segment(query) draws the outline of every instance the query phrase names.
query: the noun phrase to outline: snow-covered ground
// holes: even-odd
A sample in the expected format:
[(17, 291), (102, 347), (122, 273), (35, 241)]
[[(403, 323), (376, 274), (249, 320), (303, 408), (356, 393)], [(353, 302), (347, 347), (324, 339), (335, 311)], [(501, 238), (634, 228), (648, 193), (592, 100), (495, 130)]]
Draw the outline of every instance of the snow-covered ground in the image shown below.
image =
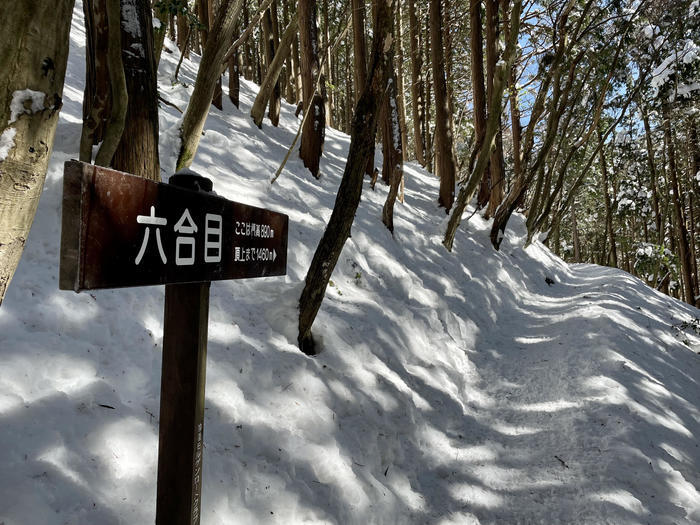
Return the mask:
[[(380, 220), (386, 187), (365, 188), (351, 237), (342, 253), (314, 328), (323, 353), (310, 359), (296, 348), (296, 302), (313, 252), (331, 212), (349, 144), (348, 137), (329, 128), (318, 182), (306, 172), (295, 154), (276, 184), (268, 183), (299, 126), (291, 105), (283, 105), (281, 127), (258, 130), (248, 116), (256, 87), (243, 81), (240, 111), (224, 100), (224, 111), (212, 109), (193, 169), (213, 179), (215, 191), (227, 198), (284, 212), (290, 216), (288, 276), (281, 278), (219, 282), (212, 285), (207, 375), (202, 523), (207, 525), (272, 523), (395, 524), (545, 523), (700, 524), (700, 358), (695, 334), (676, 327), (700, 317), (699, 311), (656, 292), (621, 271), (589, 265), (568, 266), (537, 242), (525, 250), (522, 217), (516, 216), (498, 253), (488, 243), (488, 224), (476, 216), (460, 228), (451, 254), (440, 243), (446, 217), (436, 206), (438, 181), (412, 163), (406, 167), (406, 204), (397, 204), (393, 239)], [(163, 287), (152, 287), (76, 294), (57, 290), (62, 163), (78, 154), (84, 69), (84, 35), (81, 4), (77, 1), (63, 108), (44, 193), (24, 255), (0, 314), (0, 523), (5, 525), (110, 524), (154, 523), (162, 325)], [(184, 109), (195, 74), (195, 64), (185, 60), (180, 77), (189, 87), (170, 85), (178, 53), (164, 53), (159, 88), (164, 97)], [(161, 107), (161, 158), (165, 179), (172, 170), (177, 111)]]

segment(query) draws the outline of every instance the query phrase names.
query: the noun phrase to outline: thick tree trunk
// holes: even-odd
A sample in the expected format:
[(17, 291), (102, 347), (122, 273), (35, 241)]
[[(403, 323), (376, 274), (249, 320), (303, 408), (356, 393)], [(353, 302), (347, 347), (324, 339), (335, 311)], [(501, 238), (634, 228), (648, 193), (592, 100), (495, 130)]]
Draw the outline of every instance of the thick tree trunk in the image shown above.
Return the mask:
[[(301, 56), (301, 66), (304, 110), (311, 112), (303, 126), (300, 149), (300, 156), (305, 166), (316, 179), (320, 177), (319, 168), (325, 136), (325, 127), (326, 123), (325, 114), (324, 97), (315, 90), (316, 80), (320, 72), (319, 56), (316, 0), (300, 0), (298, 9)], [(325, 81), (322, 77), (320, 83), (324, 88)]]
[(449, 125), (447, 94), (442, 37), (442, 17), (440, 0), (430, 0), (430, 21), (432, 52), (432, 64), (436, 111), (435, 124), (435, 148), (439, 161), (438, 173), (440, 178), (440, 186), (438, 204), (445, 208), (446, 214), (451, 209), (454, 201), (456, 178), (456, 165), (453, 148), (453, 139)]
[(367, 153), (374, 148), (374, 140), (377, 124), (377, 114), (385, 92), (387, 83), (386, 73), (392, 51), (391, 41), (389, 39), (393, 4), (396, 0), (388, 0), (377, 4), (371, 65), (365, 88), (357, 104), (353, 120), (350, 149), (345, 169), (332, 214), (328, 225), (315, 253), (305, 281), (305, 286), (299, 301), (299, 330), (298, 341), (301, 350), (308, 354), (316, 354), (311, 332), (311, 328), (321, 304), (330, 278), (350, 231), (360, 199)]
[(411, 95), (413, 122), (414, 144), (414, 149), (417, 162), (425, 167), (425, 157), (424, 153), (425, 149), (424, 134), (423, 130), (425, 121), (423, 93), (424, 91), (422, 65), (422, 57), (421, 48), (419, 40), (421, 31), (421, 26), (416, 10), (415, 0), (409, 0), (409, 30), (410, 46), (411, 68)]
[(209, 38), (201, 60), (193, 93), (184, 116), (180, 133), (181, 139), (181, 146), (176, 166), (177, 170), (190, 166), (196, 152), (217, 82), (219, 78), (224, 56), (231, 41), (243, 0), (222, 0)]
[(128, 109), (128, 94), (125, 74), (122, 60), (121, 29), (121, 11), (120, 0), (106, 0), (106, 8), (108, 27), (107, 65), (109, 73), (111, 94), (111, 111), (106, 124), (102, 143), (95, 157), (95, 164), (106, 166), (111, 165), (112, 159), (121, 139), (126, 122), (126, 116)]
[(69, 46), (69, 36), (74, 0), (38, 0), (33, 2), (7, 2), (3, 4), (3, 32), (0, 36), (0, 305), (3, 300), (20, 259), (37, 207), (44, 182), (58, 117), (62, 104), (62, 96)]
[(161, 180), (158, 146), (159, 140), (157, 85), (157, 72), (153, 50), (153, 34), (152, 13), (148, 0), (121, 0), (122, 22), (122, 57), (128, 97), (125, 125), (119, 143), (112, 159), (112, 168), (157, 181)]
[[(489, 101), (488, 112), (496, 111), (500, 113), (502, 100), (498, 100), (498, 108), (491, 106), (492, 92), (494, 85), (494, 79), (496, 64), (499, 58), (499, 31), (498, 0), (485, 0), (486, 6), (487, 60), (487, 101)], [(485, 214), (485, 218), (491, 217), (503, 200), (504, 194), (505, 165), (503, 148), (502, 127), (499, 119), (495, 143), (495, 149), (490, 159), (488, 181), (489, 190), (488, 199), (488, 206)]]

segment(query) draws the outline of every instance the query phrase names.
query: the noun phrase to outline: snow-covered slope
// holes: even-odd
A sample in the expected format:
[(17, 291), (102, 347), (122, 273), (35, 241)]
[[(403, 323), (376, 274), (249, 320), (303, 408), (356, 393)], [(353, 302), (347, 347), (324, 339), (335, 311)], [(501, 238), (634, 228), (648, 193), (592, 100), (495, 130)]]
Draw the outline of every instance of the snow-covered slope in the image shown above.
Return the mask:
[[(220, 282), (212, 285), (207, 377), (202, 524), (274, 523), (399, 524), (540, 523), (691, 524), (700, 522), (700, 410), (700, 363), (695, 336), (673, 327), (699, 317), (698, 311), (653, 291), (621, 271), (593, 266), (568, 266), (537, 243), (523, 250), (524, 226), (517, 215), (498, 253), (489, 246), (487, 224), (476, 215), (459, 230), (453, 254), (440, 245), (446, 215), (436, 207), (437, 180), (411, 163), (406, 168), (406, 204), (397, 204), (394, 237), (380, 224), (386, 188), (365, 189), (351, 237), (341, 256), (314, 329), (323, 353), (310, 359), (296, 349), (296, 303), (311, 257), (331, 212), (350, 140), (329, 128), (319, 182), (306, 173), (295, 154), (275, 186), (268, 183), (299, 126), (291, 106), (284, 105), (280, 128), (257, 129), (247, 116), (256, 87), (243, 81), (240, 111), (225, 100), (224, 112), (213, 109), (193, 169), (213, 179), (215, 191), (228, 198), (281, 211), (290, 215), (288, 275), (284, 278)], [(8, 525), (152, 523), (154, 518), (163, 298), (162, 286), (78, 294), (57, 290), (62, 163), (77, 155), (81, 121), (84, 37), (80, 2), (76, 6), (64, 106), (44, 193), (24, 255), (0, 314), (0, 523)], [(163, 97), (184, 109), (197, 66), (185, 60), (181, 78), (190, 88), (169, 83), (178, 55), (163, 53), (160, 88)], [(164, 105), (161, 112), (163, 178), (172, 171), (177, 111)]]

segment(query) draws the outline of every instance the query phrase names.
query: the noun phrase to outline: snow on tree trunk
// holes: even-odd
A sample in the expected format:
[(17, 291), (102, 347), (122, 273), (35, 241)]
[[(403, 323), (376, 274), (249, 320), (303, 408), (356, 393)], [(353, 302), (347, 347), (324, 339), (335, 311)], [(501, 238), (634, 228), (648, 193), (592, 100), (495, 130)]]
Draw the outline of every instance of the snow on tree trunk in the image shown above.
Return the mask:
[[(319, 38), (317, 24), (317, 9), (315, 0), (300, 0), (298, 6), (302, 85), (303, 95), (303, 106), (305, 110), (311, 112), (304, 125), (302, 132), (300, 151), (300, 156), (305, 166), (316, 179), (320, 177), (319, 168), (325, 136), (325, 127), (326, 123), (324, 97), (315, 90), (316, 80), (320, 74), (319, 51)], [(325, 81), (322, 77), (319, 84), (324, 88)]]

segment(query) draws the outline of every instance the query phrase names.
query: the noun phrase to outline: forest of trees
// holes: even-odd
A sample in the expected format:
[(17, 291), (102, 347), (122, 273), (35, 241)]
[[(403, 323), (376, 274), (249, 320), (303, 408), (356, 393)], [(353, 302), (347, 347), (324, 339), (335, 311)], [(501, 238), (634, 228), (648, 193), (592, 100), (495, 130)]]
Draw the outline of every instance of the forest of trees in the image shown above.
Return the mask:
[[(281, 100), (299, 106), (300, 141), (292, 147), (314, 178), (323, 177), (320, 167), (326, 125), (351, 134), (351, 146), (335, 207), (308, 273), (300, 302), (299, 344), (313, 354), (311, 328), (333, 269), (350, 230), (366, 177), (374, 190), (388, 194), (381, 220), (393, 232), (393, 206), (403, 200), (404, 162), (417, 162), (439, 178), (438, 213), (450, 215), (442, 244), (450, 251), (467, 206), (473, 203), (484, 217), (492, 220), (491, 241), (497, 251), (513, 212), (525, 214), (529, 241), (540, 239), (565, 260), (615, 266), (640, 277), (649, 285), (694, 305), (699, 302), (700, 190), (700, 0), (123, 0), (82, 0), (87, 31), (85, 91), (80, 159), (160, 181), (158, 105), (170, 103), (157, 93), (156, 70), (167, 37), (187, 56), (198, 54), (201, 60), (194, 90), (182, 120), (177, 168), (187, 167), (193, 162), (210, 105), (221, 107), (225, 94), (238, 107), (240, 76), (262, 86), (250, 113), (258, 127), (278, 126)], [(0, 304), (17, 265), (40, 195), (61, 102), (73, 0), (39, 0), (35, 2), (4, 2), (0, 10), (7, 29), (0, 39)], [(382, 164), (374, 158), (374, 144), (381, 144)], [(228, 71), (228, 87), (221, 85)]]

